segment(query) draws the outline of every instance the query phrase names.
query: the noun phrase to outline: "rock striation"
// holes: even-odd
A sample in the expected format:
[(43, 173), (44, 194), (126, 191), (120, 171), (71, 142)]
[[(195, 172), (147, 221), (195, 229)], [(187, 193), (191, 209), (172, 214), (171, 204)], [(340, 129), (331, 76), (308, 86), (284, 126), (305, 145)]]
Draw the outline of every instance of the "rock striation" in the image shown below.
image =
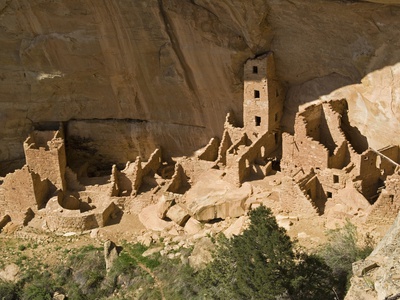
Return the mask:
[[(241, 123), (242, 109), (242, 64), (249, 58), (272, 49), (276, 54), (277, 75), (286, 87), (284, 126), (290, 132), (299, 105), (310, 102), (341, 88), (343, 95), (333, 98), (346, 98), (351, 109), (350, 118), (375, 148), (383, 147), (399, 137), (399, 43), (398, 39), (400, 7), (396, 1), (369, 1), (378, 3), (318, 0), (291, 0), (275, 1), (257, 0), (244, 3), (238, 0), (230, 1), (188, 0), (114, 1), (108, 2), (27, 0), (15, 1), (1, 0), (0, 5), (0, 40), (3, 50), (0, 56), (0, 164), (3, 174), (11, 167), (10, 161), (23, 158), (22, 142), (33, 128), (46, 127), (52, 122), (76, 120), (89, 128), (79, 138), (96, 140), (94, 129), (90, 132), (90, 122), (109, 121), (110, 129), (119, 127), (114, 120), (132, 120), (147, 121), (146, 125), (133, 122), (129, 126), (139, 137), (151, 131), (155, 136), (175, 141), (166, 144), (165, 153), (187, 155), (205, 145), (211, 137), (221, 137), (225, 114), (232, 111)], [(146, 140), (136, 147), (134, 156), (141, 155), (144, 160), (146, 155), (139, 151), (150, 141)], [(125, 139), (127, 145), (132, 142), (124, 133)]]

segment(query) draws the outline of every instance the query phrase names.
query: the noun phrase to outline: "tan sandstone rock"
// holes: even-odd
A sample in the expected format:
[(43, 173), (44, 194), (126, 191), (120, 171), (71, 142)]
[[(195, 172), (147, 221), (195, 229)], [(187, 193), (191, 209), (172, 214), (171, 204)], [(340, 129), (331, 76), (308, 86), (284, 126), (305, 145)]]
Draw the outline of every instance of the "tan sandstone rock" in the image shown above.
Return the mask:
[(187, 221), (190, 217), (189, 213), (186, 207), (180, 204), (173, 205), (175, 206), (170, 207), (166, 215), (166, 216), (177, 224), (181, 226), (184, 226)]
[(169, 208), (174, 204), (175, 200), (175, 196), (171, 193), (164, 193), (160, 198), (157, 204), (157, 214), (160, 219), (164, 219), (165, 218)]
[(210, 172), (205, 176), (189, 190), (185, 196), (186, 200), (186, 205), (195, 219), (202, 221), (207, 221), (220, 218), (224, 219), (228, 217), (237, 217), (241, 216), (245, 213), (244, 204), (247, 198), (251, 195), (252, 191), (251, 185), (248, 183), (244, 183), (241, 188), (236, 188), (236, 186), (221, 179), (218, 172)]

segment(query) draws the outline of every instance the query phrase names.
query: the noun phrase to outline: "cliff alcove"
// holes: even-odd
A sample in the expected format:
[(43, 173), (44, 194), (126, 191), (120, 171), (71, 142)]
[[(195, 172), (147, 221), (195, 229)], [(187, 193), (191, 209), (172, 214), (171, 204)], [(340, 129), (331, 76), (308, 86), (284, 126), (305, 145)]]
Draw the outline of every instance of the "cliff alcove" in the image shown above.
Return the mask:
[[(196, 239), (211, 233), (239, 234), (246, 225), (246, 212), (262, 204), (270, 207), (283, 226), (306, 247), (314, 248), (325, 240), (323, 230), (340, 226), (347, 217), (367, 232), (371, 232), (379, 239), (395, 219), (400, 207), (400, 49), (400, 1), (270, 0), (193, 0), (100, 1), (78, 0), (0, 0), (0, 179), (0, 228), (12, 233), (16, 224), (60, 234), (70, 231), (123, 238), (131, 234), (141, 236), (140, 231)], [(126, 231), (126, 222), (133, 225)]]

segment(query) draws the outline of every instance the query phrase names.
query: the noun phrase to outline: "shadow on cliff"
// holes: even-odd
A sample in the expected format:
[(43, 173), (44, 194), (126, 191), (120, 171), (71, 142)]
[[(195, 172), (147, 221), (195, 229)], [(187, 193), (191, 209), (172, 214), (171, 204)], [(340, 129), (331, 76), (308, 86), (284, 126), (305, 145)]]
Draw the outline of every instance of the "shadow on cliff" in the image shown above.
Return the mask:
[[(269, 50), (274, 52), (277, 75), (287, 88), (285, 104), (285, 116), (283, 120), (283, 130), (292, 133), (295, 115), (301, 105), (314, 101), (335, 91), (367, 81), (369, 85), (382, 87), (382, 81), (388, 81), (384, 85), (390, 86), (396, 74), (388, 72), (387, 78), (375, 78), (370, 74), (389, 66), (394, 66), (400, 62), (399, 40), (397, 36), (400, 29), (400, 5), (393, 5), (359, 2), (296, 0), (268, 3), (270, 10), (268, 17), (269, 24), (274, 34)], [(383, 107), (393, 100), (382, 98), (373, 100)], [(363, 96), (363, 87), (358, 92)], [(351, 102), (359, 99), (346, 99)], [(355, 92), (351, 97), (357, 97)]]

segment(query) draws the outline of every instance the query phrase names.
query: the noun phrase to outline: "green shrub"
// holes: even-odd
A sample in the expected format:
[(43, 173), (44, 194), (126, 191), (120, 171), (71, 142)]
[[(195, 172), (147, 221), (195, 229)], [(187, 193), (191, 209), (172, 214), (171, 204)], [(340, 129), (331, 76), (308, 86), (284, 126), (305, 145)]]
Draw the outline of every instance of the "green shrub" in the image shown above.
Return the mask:
[(15, 283), (9, 282), (4, 281), (0, 280), (0, 299), (5, 300), (11, 300), (18, 299), (17, 296), (18, 289)]
[(344, 227), (334, 230), (328, 231), (328, 243), (322, 247), (319, 253), (326, 263), (332, 270), (334, 276), (341, 280), (338, 286), (338, 293), (343, 296), (348, 288), (350, 278), (352, 274), (352, 263), (367, 257), (373, 250), (371, 238), (368, 235), (364, 240), (360, 242), (358, 236), (356, 226), (347, 221)]
[(321, 260), (314, 256), (295, 252), (293, 244), (283, 228), (279, 227), (270, 209), (262, 206), (250, 212), (251, 225), (240, 236), (236, 236), (229, 240), (223, 238), (219, 241), (215, 258), (199, 276), (199, 283), (202, 288), (201, 295), (207, 299), (275, 299), (284, 295), (293, 299), (333, 299), (334, 295), (331, 288), (334, 283), (330, 268)]

